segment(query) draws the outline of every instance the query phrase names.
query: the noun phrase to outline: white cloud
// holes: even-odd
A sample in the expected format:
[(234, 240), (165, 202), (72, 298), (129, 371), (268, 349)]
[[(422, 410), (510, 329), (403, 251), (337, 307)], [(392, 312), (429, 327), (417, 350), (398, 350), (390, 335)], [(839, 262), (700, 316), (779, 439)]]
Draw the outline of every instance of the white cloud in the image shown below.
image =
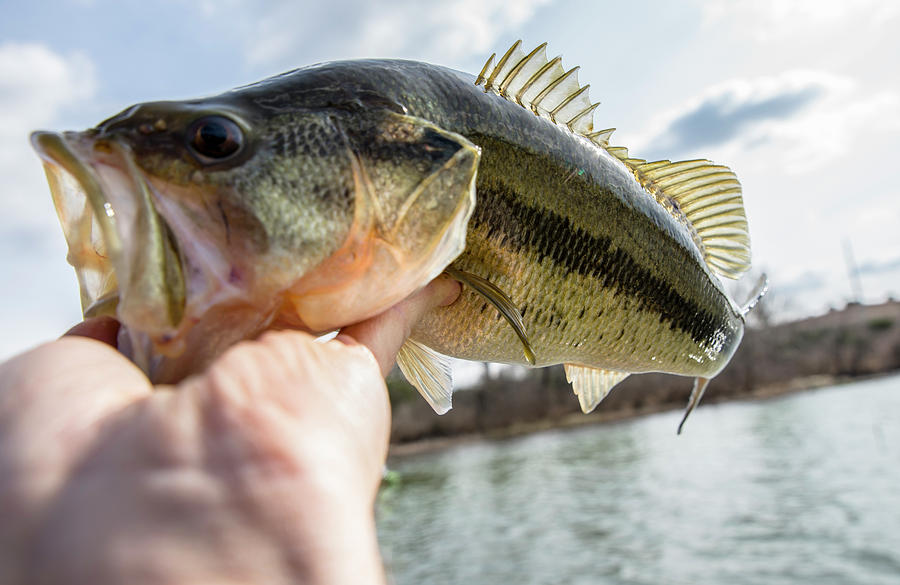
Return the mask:
[(710, 156), (709, 150), (714, 149), (719, 157), (732, 158), (759, 148), (778, 153), (784, 168), (793, 173), (800, 173), (820, 168), (852, 149), (869, 135), (900, 131), (900, 96), (889, 90), (866, 94), (851, 79), (823, 72), (811, 71), (789, 71), (776, 76), (731, 80), (710, 88), (652, 121), (644, 132), (633, 136), (634, 153), (652, 158), (683, 158), (689, 156)]
[[(323, 59), (381, 56), (390, 57), (410, 57), (443, 63), (452, 63), (470, 56), (496, 50), (495, 43), (500, 36), (528, 21), (539, 7), (551, 0), (521, 0), (511, 3), (500, 0), (449, 0), (439, 3), (425, 3), (414, 0), (389, 0), (381, 2), (342, 1), (310, 5), (281, 0), (243, 4), (238, 0), (231, 0), (229, 12), (233, 16), (236, 7), (253, 23), (248, 31), (247, 58), (251, 65), (268, 64), (282, 66), (298, 63), (298, 57), (310, 55)], [(207, 8), (207, 14), (213, 15), (215, 9)]]
[[(900, 91), (895, 87), (871, 84), (862, 79), (809, 69), (788, 71), (774, 76), (744, 77), (714, 85), (648, 122), (641, 133), (620, 139), (638, 157), (678, 159), (709, 158), (734, 168), (743, 185), (753, 244), (754, 265), (769, 270), (773, 288), (779, 288), (786, 297), (795, 297), (797, 314), (816, 312), (849, 298), (850, 292), (840, 242), (851, 239), (860, 262), (888, 262), (899, 247), (896, 226), (900, 220), (900, 205), (890, 192), (898, 177), (896, 168), (882, 163), (898, 155), (896, 137), (900, 129)], [(866, 300), (876, 301), (899, 289), (889, 282), (896, 272), (864, 275)], [(804, 277), (811, 270), (821, 277), (814, 281)]]
[(406, 22), (397, 23), (398, 11), (379, 11), (375, 18), (366, 21), (363, 36), (360, 40), (360, 51), (388, 47), (400, 52), (407, 51), (411, 48), (396, 31), (418, 26), (420, 35), (426, 42), (421, 48), (427, 59), (453, 60), (476, 53), (480, 55), (495, 49), (494, 43), (501, 34), (519, 26), (531, 18), (537, 8), (549, 0), (521, 0), (512, 3), (499, 0), (457, 0), (431, 5), (422, 10), (423, 3), (403, 2), (397, 7), (406, 13)]
[(51, 123), (65, 105), (92, 97), (97, 89), (93, 64), (86, 56), (77, 53), (66, 57), (58, 54), (41, 44), (5, 43), (0, 46), (0, 134), (3, 138), (27, 132), (33, 125), (42, 125)]
[(74, 275), (65, 262), (65, 246), (38, 158), (31, 149), (28, 134), (35, 129), (52, 127), (64, 111), (77, 108), (95, 95), (97, 83), (93, 65), (87, 57), (79, 54), (63, 56), (40, 44), (0, 43), (0, 202), (0, 264), (0, 284), (5, 294), (0, 313), (6, 334), (0, 337), (0, 358), (37, 342), (54, 337), (78, 318), (78, 298)]
[(877, 0), (857, 0), (851, 3), (844, 0), (704, 0), (701, 7), (705, 23), (708, 27), (720, 26), (723, 22), (728, 23), (741, 34), (748, 34), (758, 41), (769, 41), (809, 34), (821, 35), (828, 29), (845, 29), (851, 19), (877, 25), (900, 14), (900, 3)]
[[(41, 225), (48, 225), (43, 217), (49, 203), (49, 197), (36, 155), (32, 152), (28, 136), (31, 131), (52, 125), (64, 109), (76, 107), (94, 95), (96, 90), (96, 78), (93, 65), (87, 57), (77, 54), (62, 56), (39, 44), (4, 43), (0, 47), (0, 176), (4, 177), (0, 199), (5, 213), (0, 226), (1, 231), (14, 219), (19, 226), (36, 222)], [(37, 195), (43, 196), (44, 200), (35, 199)]]
[(872, 95), (861, 95), (857, 92), (835, 94), (797, 118), (767, 129), (768, 135), (785, 147), (787, 168), (792, 172), (797, 173), (819, 169), (857, 148), (859, 144), (865, 144), (871, 134), (896, 133), (900, 128), (900, 96), (891, 91), (883, 91)]

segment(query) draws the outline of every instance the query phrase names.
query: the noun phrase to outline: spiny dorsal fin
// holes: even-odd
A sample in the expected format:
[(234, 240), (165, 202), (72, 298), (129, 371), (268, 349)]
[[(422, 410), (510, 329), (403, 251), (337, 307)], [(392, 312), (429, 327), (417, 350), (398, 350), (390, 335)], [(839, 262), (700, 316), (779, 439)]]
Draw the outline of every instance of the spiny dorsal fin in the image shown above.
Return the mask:
[[(600, 103), (591, 103), (588, 97), (588, 85), (580, 86), (577, 77), (578, 67), (566, 70), (562, 67), (560, 56), (548, 60), (546, 53), (547, 43), (543, 43), (526, 55), (521, 49), (521, 41), (516, 41), (494, 66), (495, 54), (489, 58), (476, 81), (476, 85), (484, 85), (485, 90), (494, 92), (529, 109), (537, 115), (567, 126), (572, 131), (593, 140), (589, 135), (593, 133), (593, 111)], [(597, 143), (608, 141), (610, 129), (607, 134), (598, 138)]]
[(483, 85), (485, 92), (493, 92), (530, 110), (537, 115), (563, 125), (576, 134), (583, 136), (621, 161), (633, 173), (640, 184), (674, 217), (688, 227), (710, 267), (723, 276), (737, 278), (750, 267), (750, 244), (740, 185), (734, 173), (726, 167), (704, 160), (673, 162), (666, 160), (651, 162), (630, 156), (626, 147), (610, 147), (609, 140), (614, 129), (593, 131), (593, 112), (599, 103), (591, 103), (588, 94), (589, 85), (579, 86), (576, 68), (565, 70), (559, 56), (548, 60), (545, 42), (526, 54), (521, 48), (521, 41), (516, 41), (495, 64), (496, 54), (490, 57), (476, 80), (476, 85)]
[(574, 392), (577, 396), (583, 412), (588, 413), (594, 410), (599, 403), (605, 398), (614, 386), (629, 376), (629, 372), (612, 371), (569, 363), (564, 364), (567, 381), (572, 384)]

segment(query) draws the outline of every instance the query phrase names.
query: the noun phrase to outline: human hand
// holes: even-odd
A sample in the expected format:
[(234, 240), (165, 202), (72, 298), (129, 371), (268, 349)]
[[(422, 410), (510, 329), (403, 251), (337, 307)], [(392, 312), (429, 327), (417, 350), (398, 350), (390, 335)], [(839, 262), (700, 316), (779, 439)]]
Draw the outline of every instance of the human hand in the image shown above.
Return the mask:
[(54, 584), (161, 583), (384, 583), (372, 511), (387, 451), (391, 414), (383, 378), (414, 323), (429, 309), (452, 302), (460, 290), (455, 282), (442, 278), (381, 315), (343, 330), (335, 340), (320, 344), (305, 332), (273, 332), (231, 348), (203, 374), (172, 387), (153, 387), (144, 375), (112, 347), (119, 324), (111, 320), (87, 321), (62, 338), (9, 360), (0, 369), (0, 583)]

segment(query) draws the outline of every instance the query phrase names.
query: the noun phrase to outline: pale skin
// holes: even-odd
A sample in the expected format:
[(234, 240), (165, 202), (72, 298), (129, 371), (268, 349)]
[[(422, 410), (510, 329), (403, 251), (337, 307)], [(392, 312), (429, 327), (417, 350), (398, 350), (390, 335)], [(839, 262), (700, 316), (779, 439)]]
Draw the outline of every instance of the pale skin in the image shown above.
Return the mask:
[(230, 349), (204, 373), (173, 387), (153, 387), (142, 373), (112, 347), (118, 325), (113, 320), (85, 321), (60, 339), (18, 356), (0, 367), (0, 584), (296, 584), (384, 584), (385, 577), (376, 540), (373, 506), (386, 458), (390, 424), (390, 408), (383, 379), (413, 324), (429, 309), (449, 304), (459, 295), (459, 284), (441, 277), (396, 306), (367, 321), (343, 329), (337, 339), (321, 344), (302, 332), (273, 332)]

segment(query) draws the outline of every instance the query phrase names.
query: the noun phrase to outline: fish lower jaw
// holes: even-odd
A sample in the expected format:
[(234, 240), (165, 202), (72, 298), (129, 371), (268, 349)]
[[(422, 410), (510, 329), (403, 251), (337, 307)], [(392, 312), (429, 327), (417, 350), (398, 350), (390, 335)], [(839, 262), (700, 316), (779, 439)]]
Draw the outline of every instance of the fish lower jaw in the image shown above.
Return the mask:
[(120, 320), (129, 323), (164, 319), (166, 329), (178, 323), (183, 309), (184, 291), (178, 254), (163, 221), (155, 211), (146, 181), (136, 167), (127, 147), (113, 140), (100, 139), (94, 130), (82, 133), (34, 133), (32, 142), (43, 160), (53, 199), (69, 249), (69, 260), (76, 272), (81, 290), (82, 306), (86, 316), (114, 313)]

